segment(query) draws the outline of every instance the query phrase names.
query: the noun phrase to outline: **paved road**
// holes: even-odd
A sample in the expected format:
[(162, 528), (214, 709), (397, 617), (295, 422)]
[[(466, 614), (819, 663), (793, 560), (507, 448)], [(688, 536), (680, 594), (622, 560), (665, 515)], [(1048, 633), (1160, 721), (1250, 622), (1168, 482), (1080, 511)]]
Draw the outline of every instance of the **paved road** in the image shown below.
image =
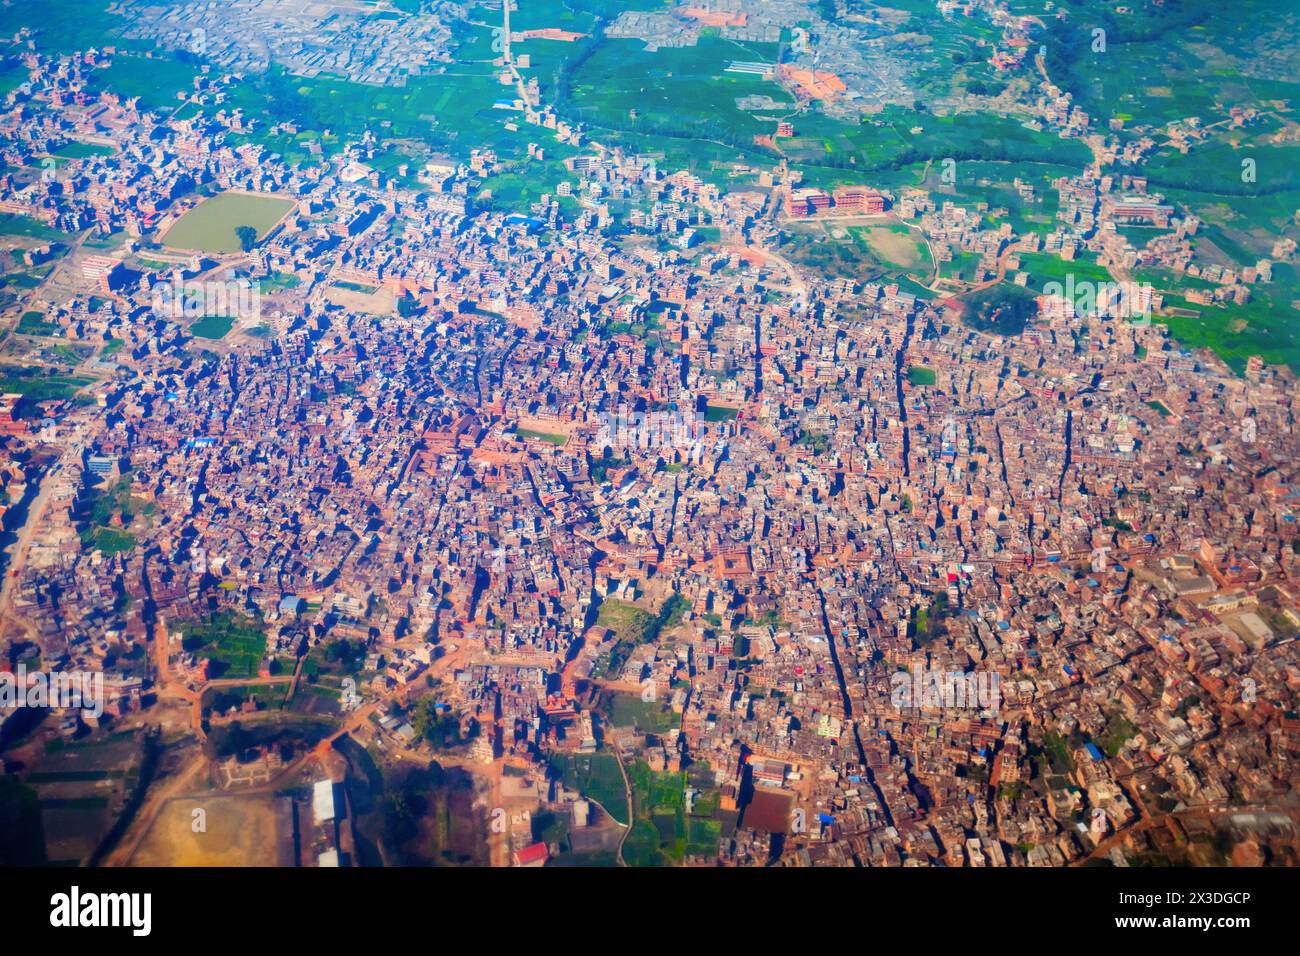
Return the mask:
[(10, 626), (17, 625), (29, 636), (34, 633), (34, 627), (29, 621), (12, 613), (11, 604), (14, 587), (26, 564), (31, 544), (40, 527), (54, 490), (59, 483), (68, 464), (79, 460), (84, 450), (84, 439), (76, 441), (42, 477), (38, 494), (32, 502), (16, 540), (10, 547), (10, 560), (6, 568), (0, 590), (0, 637), (4, 634)]

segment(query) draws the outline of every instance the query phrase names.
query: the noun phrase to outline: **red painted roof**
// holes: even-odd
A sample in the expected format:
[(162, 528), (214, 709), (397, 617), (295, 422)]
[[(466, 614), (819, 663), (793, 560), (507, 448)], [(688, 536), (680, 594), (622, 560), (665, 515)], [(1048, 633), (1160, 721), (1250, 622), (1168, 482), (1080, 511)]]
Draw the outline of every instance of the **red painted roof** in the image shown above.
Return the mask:
[(548, 857), (547, 845), (543, 842), (537, 842), (519, 851), (515, 854), (518, 864), (523, 865), (546, 860)]

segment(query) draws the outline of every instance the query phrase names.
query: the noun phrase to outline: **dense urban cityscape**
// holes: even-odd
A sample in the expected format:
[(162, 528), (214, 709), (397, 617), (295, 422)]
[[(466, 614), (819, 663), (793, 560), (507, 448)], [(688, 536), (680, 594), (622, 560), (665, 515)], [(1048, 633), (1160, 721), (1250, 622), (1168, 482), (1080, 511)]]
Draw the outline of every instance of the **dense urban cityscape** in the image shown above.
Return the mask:
[(0, 8), (0, 759), (0, 864), (119, 866), (1259, 867), (1299, 863), (1300, 514), (1299, 11), (1289, 5), (1161, 0), (703, 0), (691, 7), (650, 0), (237, 0), (229, 3), (62, 0)]

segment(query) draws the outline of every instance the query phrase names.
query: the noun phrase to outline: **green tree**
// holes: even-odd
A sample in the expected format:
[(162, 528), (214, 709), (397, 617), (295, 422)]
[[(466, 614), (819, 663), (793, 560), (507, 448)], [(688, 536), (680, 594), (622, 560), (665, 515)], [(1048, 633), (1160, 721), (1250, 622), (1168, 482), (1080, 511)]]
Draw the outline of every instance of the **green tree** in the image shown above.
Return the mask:
[(235, 228), (235, 232), (240, 244), (242, 250), (246, 252), (252, 249), (256, 243), (257, 239), (257, 234), (256, 229), (248, 225), (240, 225)]
[(411, 721), (413, 728), (418, 736), (428, 741), (432, 747), (443, 749), (451, 749), (467, 743), (477, 734), (477, 726), (471, 725), (468, 736), (462, 737), (460, 730), (460, 718), (449, 710), (438, 712), (435, 699), (431, 696), (421, 699), (412, 710)]

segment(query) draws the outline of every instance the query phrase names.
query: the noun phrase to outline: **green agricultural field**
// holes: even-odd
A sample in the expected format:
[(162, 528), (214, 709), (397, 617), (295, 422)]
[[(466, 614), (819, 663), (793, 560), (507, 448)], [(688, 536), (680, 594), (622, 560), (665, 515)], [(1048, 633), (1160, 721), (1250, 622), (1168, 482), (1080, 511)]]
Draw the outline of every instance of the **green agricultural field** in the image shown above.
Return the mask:
[(716, 790), (700, 791), (690, 814), (686, 812), (685, 792), (688, 786), (688, 775), (685, 771), (669, 772), (653, 772), (644, 760), (635, 760), (627, 769), (633, 792), (634, 822), (623, 848), (623, 856), (629, 866), (669, 866), (681, 863), (687, 853), (709, 857), (716, 854), (723, 828)]
[[(293, 162), (307, 159), (306, 143), (316, 142), (327, 153), (335, 153), (343, 142), (369, 131), (378, 132), (388, 141), (399, 140), (423, 143), (428, 148), (466, 158), (473, 147), (494, 148), (503, 160), (524, 159), (529, 142), (541, 141), (548, 149), (555, 145), (554, 136), (523, 125), (515, 132), (505, 128), (506, 120), (523, 121), (519, 112), (495, 109), (494, 104), (513, 95), (500, 85), (489, 63), (459, 63), (445, 73), (412, 78), (404, 87), (369, 86), (335, 79), (296, 77), (277, 66), (232, 88), (226, 108), (237, 107), (262, 118), (266, 125), (243, 140), (257, 143)], [(272, 125), (292, 122), (300, 131), (293, 135), (269, 133)]]
[(29, 80), (30, 70), (20, 63), (10, 63), (0, 68), (0, 96), (5, 96)]
[(557, 755), (552, 758), (552, 772), (569, 789), (577, 790), (585, 797), (599, 803), (612, 818), (626, 826), (629, 820), (626, 790), (616, 757), (609, 753)]
[(139, 98), (141, 105), (153, 109), (163, 110), (174, 109), (182, 104), (177, 94), (193, 92), (194, 79), (199, 73), (195, 66), (160, 52), (149, 51), (147, 55), (118, 55), (107, 68), (95, 72), (92, 76), (93, 86), (129, 98)]
[[(1258, 108), (1273, 99), (1294, 99), (1297, 94), (1294, 20), (1268, 0), (1240, 0), (1231, 4), (1188, 3), (1170, 4), (1160, 0), (1142, 0), (1122, 5), (1094, 1), (1061, 5), (1068, 15), (1048, 22), (1048, 71), (1056, 83), (1071, 91), (1084, 109), (1103, 122), (1112, 117), (1124, 117), (1127, 135), (1192, 116), (1208, 121), (1227, 104)], [(1105, 49), (1093, 50), (1092, 29), (1105, 29)]]
[(762, 120), (737, 106), (736, 99), (748, 96), (767, 96), (793, 110), (795, 104), (780, 86), (755, 75), (725, 72), (732, 60), (776, 62), (776, 44), (743, 44), (703, 36), (695, 46), (648, 51), (640, 40), (608, 39), (598, 44), (571, 74), (567, 108), (574, 118), (602, 128), (749, 146), (756, 135), (772, 133), (774, 121)]
[(19, 334), (43, 336), (50, 336), (59, 331), (59, 327), (46, 321), (43, 313), (32, 311), (23, 313), (15, 330)]
[(163, 244), (171, 248), (215, 254), (227, 254), (240, 251), (240, 243), (235, 231), (238, 226), (247, 225), (255, 228), (259, 242), (295, 205), (292, 200), (273, 196), (242, 193), (223, 193), (206, 200), (184, 215), (171, 227), (162, 239)]
[(3, 281), (3, 285), (7, 287), (11, 286), (15, 288), (28, 290), (33, 289), (40, 285), (42, 280), (40, 276), (29, 273), (19, 272), (4, 276)]
[(175, 622), (172, 626), (183, 634), (183, 647), (201, 657), (209, 658), (214, 663), (212, 677), (235, 678), (255, 677), (266, 650), (266, 637), (259, 622), (232, 612), (221, 612), (211, 616), (205, 621)]
[[(1292, 304), (1300, 299), (1300, 287), (1276, 285), (1272, 288), (1258, 286), (1252, 289), (1253, 300), (1245, 305), (1202, 306), (1186, 302), (1174, 296), (1166, 296), (1165, 303), (1167, 314), (1157, 314), (1153, 320), (1166, 326), (1174, 337), (1186, 347), (1211, 349), (1240, 374), (1251, 355), (1259, 355), (1270, 364), (1284, 364), (1300, 372), (1300, 311)], [(1176, 313), (1168, 311), (1171, 306), (1180, 310)]]
[(939, 264), (938, 275), (947, 279), (966, 282), (975, 282), (979, 271), (981, 258), (980, 254), (967, 252), (954, 252), (950, 259)]
[(19, 236), (45, 240), (50, 240), (66, 238), (66, 234), (29, 217), (7, 213), (0, 213), (0, 235)]
[(90, 383), (93, 379), (75, 376), (49, 375), (35, 368), (20, 366), (2, 366), (0, 370), (0, 393), (13, 393), (23, 395), (23, 400), (17, 405), (16, 414), (19, 418), (35, 417), (39, 412), (38, 403), (51, 400), (64, 400), (73, 398), (81, 387)]
[(964, 176), (963, 164), (970, 161), (1021, 164), (1057, 164), (1075, 167), (1088, 162), (1088, 148), (1077, 141), (1062, 140), (1050, 132), (1031, 130), (1012, 118), (995, 114), (974, 112), (939, 115), (892, 107), (855, 125), (815, 114), (800, 118), (795, 131), (800, 135), (780, 148), (794, 163), (858, 171), (860, 176), (870, 171), (896, 170), (918, 162), (940, 163), (945, 159), (955, 160), (959, 183)]
[(722, 823), (712, 819), (700, 819), (693, 815), (688, 820), (688, 842), (686, 848), (688, 854), (712, 857), (717, 854), (722, 832)]
[(121, 16), (107, 13), (110, 0), (60, 0), (57, 15), (53, 15), (48, 0), (15, 0), (0, 7), (0, 35), (11, 37), (23, 29), (33, 29), (40, 48), (48, 53), (54, 51), (69, 52), (102, 47), (106, 44), (117, 44), (120, 49), (134, 44), (120, 40), (120, 33), (127, 23)]
[[(1246, 213), (1258, 209), (1261, 214), (1277, 213), (1268, 208), (1270, 196), (1289, 191), (1292, 195), (1282, 198), (1283, 216), (1287, 207), (1294, 211), (1294, 193), (1300, 186), (1300, 147), (1267, 145), (1268, 131), (1253, 130), (1249, 138), (1244, 138), (1240, 131), (1200, 144), (1186, 154), (1167, 150), (1155, 156), (1145, 167), (1151, 187), (1187, 191), (1204, 201), (1212, 197), (1231, 200), (1231, 211)], [(1254, 181), (1243, 180), (1243, 163), (1248, 160), (1254, 165)]]
[(1109, 283), (1114, 281), (1107, 269), (1097, 264), (1095, 256), (1082, 255), (1073, 260), (1065, 260), (1052, 253), (1020, 253), (1020, 270), (1029, 273), (1028, 289), (1041, 294), (1048, 283), (1057, 283), (1066, 288), (1071, 275), (1076, 286), (1085, 282), (1098, 284), (1104, 282)]
[(658, 734), (662, 734), (679, 726), (680, 718), (665, 706), (663, 701), (643, 701), (638, 695), (625, 693), (615, 693), (610, 696), (608, 719), (614, 727), (634, 727), (642, 731)]

